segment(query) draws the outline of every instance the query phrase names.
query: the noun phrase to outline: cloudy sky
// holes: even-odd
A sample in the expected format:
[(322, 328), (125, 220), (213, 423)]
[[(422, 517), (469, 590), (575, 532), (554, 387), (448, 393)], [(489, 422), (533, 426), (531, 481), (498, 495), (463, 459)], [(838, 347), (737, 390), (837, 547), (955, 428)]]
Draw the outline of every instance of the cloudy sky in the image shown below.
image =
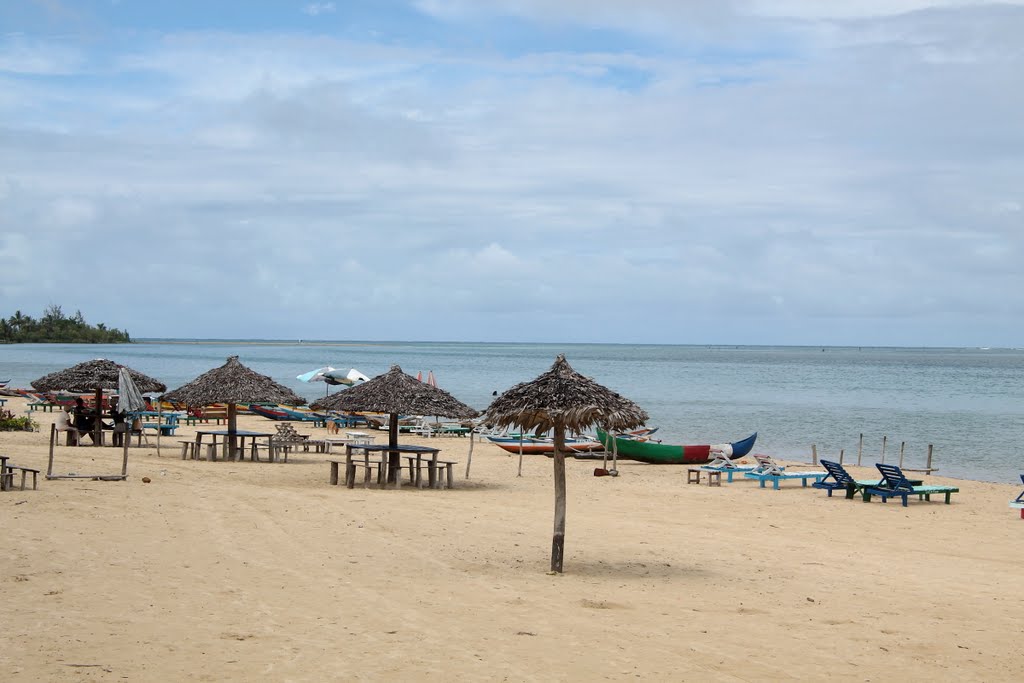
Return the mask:
[(329, 2), (222, 0), (23, 0), (0, 5), (0, 316), (19, 310), (38, 318), (51, 303), (140, 337), (964, 346), (1024, 346), (1024, 0), (996, 3), (962, 0), (336, 0)]

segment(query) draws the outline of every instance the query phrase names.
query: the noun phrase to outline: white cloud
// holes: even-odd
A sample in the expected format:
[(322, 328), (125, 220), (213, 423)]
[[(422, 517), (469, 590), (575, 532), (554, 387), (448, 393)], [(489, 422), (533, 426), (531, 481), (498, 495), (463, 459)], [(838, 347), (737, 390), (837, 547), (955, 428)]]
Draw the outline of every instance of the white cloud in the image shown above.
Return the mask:
[(334, 13), (336, 8), (334, 2), (324, 2), (320, 3), (311, 3), (303, 7), (303, 12), (312, 16), (317, 16), (321, 14)]
[[(482, 49), (474, 43), (439, 48), (389, 41), (362, 43), (327, 35), (216, 33), (175, 34), (76, 63), (65, 55), (38, 53), (38, 64), (66, 64), (79, 77), (51, 80), (41, 66), (31, 77), (10, 76), (17, 96), (0, 97), (0, 223), (5, 263), (34, 262), (43, 250), (63, 306), (141, 335), (348, 337), (350, 315), (372, 336), (406, 336), (391, 311), (411, 305), (451, 312), (418, 322), (415, 335), (424, 338), (529, 338), (609, 340), (607, 326), (587, 320), (613, 310), (656, 322), (642, 341), (709, 341), (707, 329), (736, 330), (731, 320), (754, 317), (816, 340), (821, 321), (843, 315), (845, 332), (872, 317), (934, 329), (943, 318), (949, 336), (969, 344), (970, 326), (954, 322), (965, 311), (989, 318), (989, 329), (1010, 339), (1022, 331), (1006, 312), (1022, 312), (1019, 159), (1024, 149), (1019, 80), (1024, 13), (1012, 7), (958, 7), (908, 15), (860, 4), (858, 17), (815, 17), (813, 6), (789, 2), (787, 14), (761, 19), (754, 4), (648, 3), (626, 13), (623, 3), (595, 3), (591, 24), (634, 31), (657, 15), (666, 34), (695, 17), (710, 28), (694, 51), (654, 44), (644, 49)], [(102, 243), (110, 264), (147, 254), (138, 277), (175, 286), (162, 316), (114, 318), (101, 311), (147, 310), (132, 292), (111, 300), (75, 291), (79, 259), (40, 246), (62, 231)], [(582, 3), (433, 3), (419, 7), (454, 22), (495, 7), (529, 20), (572, 22)], [(16, 268), (5, 287), (26, 311), (43, 310), (54, 294), (29, 287), (30, 271)], [(848, 343), (886, 342), (887, 325), (872, 324)], [(105, 271), (89, 280), (107, 293), (117, 280)], [(715, 37), (743, 33), (744, 50)], [(778, 36), (800, 36), (798, 43), (779, 48)], [(612, 77), (624, 71), (639, 75), (625, 84)]]

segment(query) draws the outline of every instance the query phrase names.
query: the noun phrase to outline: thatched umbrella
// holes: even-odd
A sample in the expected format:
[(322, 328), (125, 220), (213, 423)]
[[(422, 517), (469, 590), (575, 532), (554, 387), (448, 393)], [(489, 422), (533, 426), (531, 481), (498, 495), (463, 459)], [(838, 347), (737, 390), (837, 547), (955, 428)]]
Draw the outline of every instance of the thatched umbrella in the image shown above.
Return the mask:
[(595, 424), (609, 432), (631, 429), (643, 425), (648, 418), (647, 413), (631, 401), (573, 370), (561, 353), (551, 369), (530, 382), (518, 384), (506, 391), (493, 401), (485, 413), (487, 423), (500, 427), (519, 425), (522, 430), (554, 431), (554, 458), (555, 512), (552, 548), (551, 571), (562, 573), (564, 546), (566, 501), (565, 478), (565, 433), (567, 429), (578, 433)]
[(105, 359), (90, 360), (60, 371), (51, 373), (31, 382), (34, 389), (45, 392), (56, 391), (66, 391), (76, 393), (94, 392), (97, 416), (95, 428), (94, 445), (99, 445), (101, 441), (102, 422), (100, 418), (102, 407), (102, 394), (104, 390), (117, 390), (119, 385), (119, 368), (125, 367), (139, 391), (145, 393), (165, 391), (167, 386), (159, 381), (130, 368)]
[[(401, 414), (429, 415), (453, 418), (472, 418), (478, 415), (478, 411), (459, 401), (445, 390), (426, 384), (403, 372), (398, 365), (392, 365), (389, 371), (368, 381), (314, 402), (311, 406), (315, 410), (366, 411), (387, 413), (389, 417), (389, 448), (398, 447), (398, 419)], [(389, 458), (389, 480), (393, 479), (399, 463), (400, 454), (392, 452)]]
[(237, 403), (276, 403), (290, 405), (304, 405), (307, 400), (267, 376), (257, 373), (239, 362), (238, 356), (230, 356), (224, 365), (207, 372), (188, 383), (162, 396), (162, 400), (182, 402), (190, 406), (205, 406), (216, 403), (227, 403), (229, 456), (234, 458), (236, 449)]

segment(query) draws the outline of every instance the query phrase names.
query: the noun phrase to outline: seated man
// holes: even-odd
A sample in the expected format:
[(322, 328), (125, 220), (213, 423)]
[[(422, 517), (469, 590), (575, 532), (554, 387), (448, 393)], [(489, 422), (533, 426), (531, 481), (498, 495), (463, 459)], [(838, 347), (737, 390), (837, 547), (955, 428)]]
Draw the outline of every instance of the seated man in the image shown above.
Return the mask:
[(74, 425), (80, 434), (88, 434), (95, 444), (96, 437), (93, 433), (96, 419), (95, 414), (85, 406), (84, 401), (81, 397), (75, 398), (75, 406), (73, 410), (74, 418)]
[(55, 424), (57, 432), (66, 432), (66, 445), (81, 445), (80, 431), (74, 426), (71, 415), (71, 406), (65, 406), (58, 414)]

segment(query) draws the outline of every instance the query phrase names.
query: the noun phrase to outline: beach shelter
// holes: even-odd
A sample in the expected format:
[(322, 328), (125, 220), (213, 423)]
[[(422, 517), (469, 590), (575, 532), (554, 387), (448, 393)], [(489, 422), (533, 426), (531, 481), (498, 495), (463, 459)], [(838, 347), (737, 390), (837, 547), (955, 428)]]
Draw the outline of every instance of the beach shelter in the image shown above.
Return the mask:
[(566, 506), (565, 469), (565, 431), (580, 432), (596, 425), (609, 432), (633, 429), (642, 426), (648, 419), (647, 413), (634, 403), (615, 392), (576, 372), (560, 353), (551, 369), (531, 381), (518, 384), (498, 396), (485, 411), (485, 421), (500, 428), (518, 425), (524, 430), (554, 431), (554, 477), (555, 499), (554, 531), (552, 543), (551, 571), (561, 573), (563, 564)]
[(291, 405), (305, 404), (307, 400), (267, 376), (256, 372), (241, 363), (237, 356), (230, 356), (224, 365), (207, 372), (188, 383), (163, 395), (162, 400), (180, 402), (193, 407), (206, 406), (217, 403), (227, 404), (229, 457), (235, 458), (238, 438), (233, 434), (237, 431), (237, 403), (273, 403)]
[[(385, 413), (389, 415), (389, 447), (394, 448), (398, 446), (398, 424), (400, 415), (434, 415), (452, 418), (472, 418), (478, 415), (478, 411), (459, 401), (446, 391), (426, 384), (403, 372), (398, 365), (392, 365), (389, 371), (368, 381), (315, 402), (310, 406), (315, 410), (336, 410), (348, 412), (365, 411)], [(397, 472), (399, 454), (393, 451), (389, 457), (389, 479)]]
[(32, 387), (38, 391), (45, 392), (64, 391), (74, 393), (94, 393), (97, 416), (94, 439), (94, 445), (100, 445), (102, 425), (100, 418), (102, 411), (103, 391), (114, 391), (119, 388), (120, 368), (125, 367), (139, 392), (144, 393), (166, 391), (166, 385), (153, 378), (104, 358), (77, 364), (72, 367), (49, 374), (31, 382)]

